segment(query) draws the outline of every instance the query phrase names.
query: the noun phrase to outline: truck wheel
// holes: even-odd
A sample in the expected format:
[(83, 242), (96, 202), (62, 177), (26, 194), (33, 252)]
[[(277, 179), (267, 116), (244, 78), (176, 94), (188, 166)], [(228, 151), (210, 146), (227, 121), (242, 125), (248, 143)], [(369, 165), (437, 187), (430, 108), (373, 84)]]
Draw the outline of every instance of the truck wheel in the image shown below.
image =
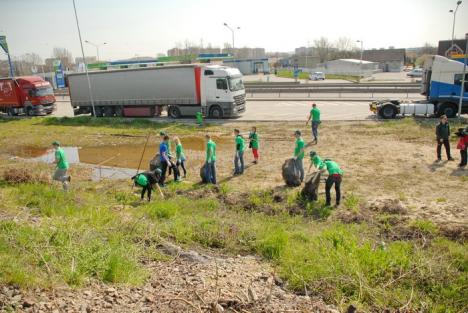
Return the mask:
[(209, 116), (212, 118), (219, 119), (223, 118), (223, 112), (220, 106), (216, 105), (211, 107)]
[(105, 117), (113, 117), (115, 113), (114, 108), (115, 107), (109, 106), (105, 106), (103, 112)]
[(456, 117), (458, 107), (454, 104), (450, 102), (442, 103), (438, 110), (438, 116), (445, 115), (449, 118), (453, 118)]
[(14, 109), (15, 108), (9, 108), (7, 112), (7, 115), (10, 116), (16, 116), (17, 114)]
[(180, 109), (176, 106), (170, 106), (168, 111), (168, 115), (172, 118), (180, 118), (181, 114)]
[(118, 117), (122, 117), (123, 115), (123, 107), (121, 106), (116, 106), (115, 109), (115, 116)]
[(28, 116), (32, 116), (33, 115), (32, 112), (32, 108), (31, 107), (27, 107), (26, 110), (26, 115)]
[(101, 107), (95, 107), (95, 116), (98, 117), (103, 117), (103, 108)]
[(396, 109), (393, 105), (389, 104), (385, 105), (380, 109), (380, 116), (385, 119), (392, 119), (396, 117)]

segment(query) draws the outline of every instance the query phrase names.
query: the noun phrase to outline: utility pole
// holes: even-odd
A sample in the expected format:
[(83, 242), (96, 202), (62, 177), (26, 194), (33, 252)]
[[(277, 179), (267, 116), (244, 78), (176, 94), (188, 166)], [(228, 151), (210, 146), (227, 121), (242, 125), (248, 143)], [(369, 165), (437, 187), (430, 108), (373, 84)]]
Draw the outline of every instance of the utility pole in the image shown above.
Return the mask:
[(359, 82), (360, 80), (363, 75), (362, 65), (363, 57), (363, 40), (357, 40), (357, 42), (361, 44), (360, 61), (360, 71)]
[(96, 49), (97, 58), (97, 62), (101, 61), (100, 60), (99, 51), (99, 47), (108, 44), (105, 42), (99, 44), (95, 44), (87, 40), (85, 40), (85, 43), (87, 43), (95, 47)]
[[(224, 27), (225, 26), (231, 31), (232, 35), (232, 47), (233, 53), (234, 55), (235, 41), (235, 34), (234, 29), (230, 27), (227, 23), (224, 23)], [(235, 28), (238, 30), (241, 28), (239, 27)]]
[(82, 54), (84, 66), (88, 84), (88, 90), (91, 103), (93, 112), (93, 116), (96, 116), (95, 106), (94, 105), (94, 101), (91, 88), (91, 84), (86, 61), (85, 56), (83, 45), (79, 23), (78, 17), (76, 9), (75, 0), (72, 0), (73, 4), (76, 22), (79, 38)]
[(465, 89), (465, 84), (466, 78), (465, 80), (467, 63), (468, 45), (468, 33), (465, 34), (465, 39), (466, 43), (465, 48), (463, 62), (464, 62), (462, 76), (461, 84), (460, 89), (460, 94), (458, 112), (458, 117), (461, 118), (461, 114), (463, 101)]

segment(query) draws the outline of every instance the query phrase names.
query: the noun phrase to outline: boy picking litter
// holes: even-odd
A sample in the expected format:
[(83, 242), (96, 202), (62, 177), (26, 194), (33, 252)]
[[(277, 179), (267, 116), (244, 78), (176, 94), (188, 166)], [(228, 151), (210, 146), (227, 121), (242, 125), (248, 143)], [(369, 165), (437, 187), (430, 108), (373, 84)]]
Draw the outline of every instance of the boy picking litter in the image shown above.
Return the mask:
[(148, 201), (151, 201), (151, 195), (153, 187), (156, 185), (163, 199), (164, 196), (159, 186), (159, 183), (161, 179), (162, 173), (161, 169), (158, 168), (153, 171), (149, 171), (137, 174), (131, 178), (134, 181), (135, 185), (142, 187), (141, 196), (142, 201), (146, 192), (147, 194)]

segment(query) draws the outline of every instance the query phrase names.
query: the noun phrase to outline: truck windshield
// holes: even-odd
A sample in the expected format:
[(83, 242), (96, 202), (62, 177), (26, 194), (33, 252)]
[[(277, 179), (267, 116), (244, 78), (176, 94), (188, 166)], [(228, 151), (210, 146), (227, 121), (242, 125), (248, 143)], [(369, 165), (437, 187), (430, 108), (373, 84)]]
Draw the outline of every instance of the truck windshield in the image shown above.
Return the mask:
[(229, 87), (231, 91), (235, 91), (242, 90), (244, 89), (244, 85), (241, 77), (237, 77), (239, 78), (230, 78), (228, 79), (229, 83)]
[(35, 96), (40, 96), (38, 97), (45, 96), (54, 95), (53, 89), (51, 87), (47, 87), (45, 88), (41, 88), (35, 89)]

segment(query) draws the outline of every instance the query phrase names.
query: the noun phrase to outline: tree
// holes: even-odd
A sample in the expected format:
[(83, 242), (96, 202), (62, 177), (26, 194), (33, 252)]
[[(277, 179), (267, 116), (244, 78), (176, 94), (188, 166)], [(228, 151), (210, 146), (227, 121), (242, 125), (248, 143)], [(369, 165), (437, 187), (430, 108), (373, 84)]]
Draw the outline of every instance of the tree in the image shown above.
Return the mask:
[(69, 50), (65, 48), (56, 47), (54, 48), (53, 49), (52, 55), (55, 59), (59, 59), (61, 62), (63, 67), (65, 68), (70, 67), (73, 63), (72, 59), (72, 55), (70, 51)]
[(355, 55), (358, 50), (357, 45), (356, 47), (355, 41), (347, 37), (340, 37), (335, 43), (335, 49), (336, 49), (333, 54), (333, 58), (335, 59), (346, 58), (351, 58)]
[(27, 53), (21, 56), (21, 60), (34, 66), (41, 65), (43, 64), (43, 61), (41, 57), (36, 53)]
[(317, 52), (318, 55), (321, 63), (323, 63), (329, 60), (330, 55), (330, 51), (332, 47), (332, 45), (326, 37), (322, 37), (319, 39), (314, 40), (314, 47)]
[(419, 55), (422, 56), (427, 54), (432, 55), (437, 54), (437, 48), (429, 43), (427, 41), (421, 48), (419, 52)]

